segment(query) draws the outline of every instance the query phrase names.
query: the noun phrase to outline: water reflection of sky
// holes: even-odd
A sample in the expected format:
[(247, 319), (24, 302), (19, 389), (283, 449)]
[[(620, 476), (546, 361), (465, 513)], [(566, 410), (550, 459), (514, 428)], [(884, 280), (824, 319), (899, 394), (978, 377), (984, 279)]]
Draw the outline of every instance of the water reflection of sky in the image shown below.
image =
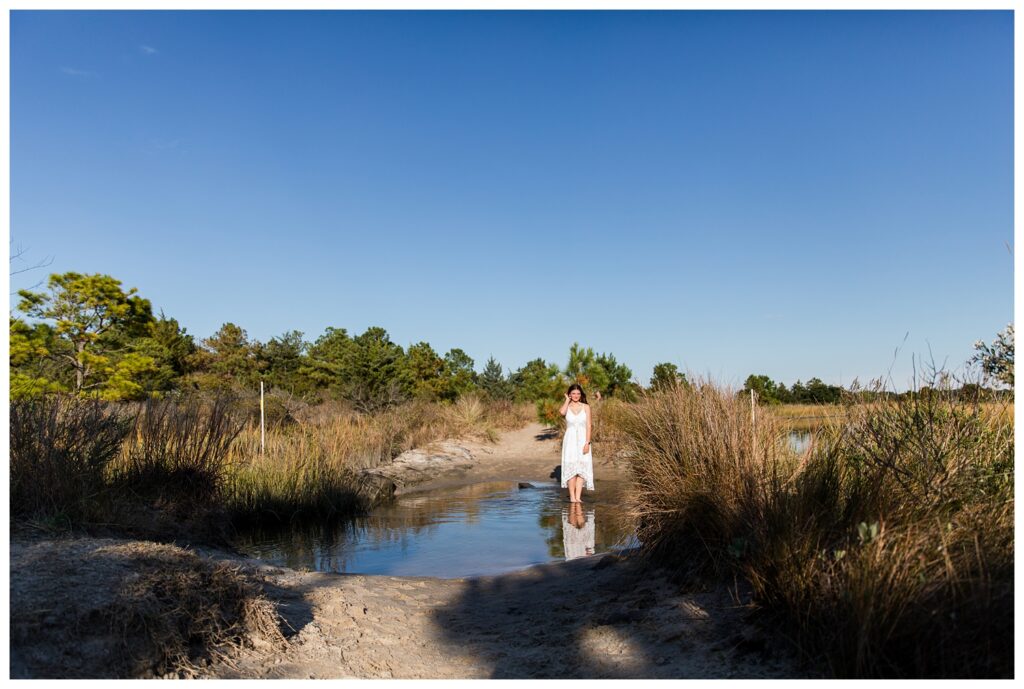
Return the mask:
[[(380, 507), (367, 516), (331, 529), (281, 530), (273, 532), (250, 532), (238, 544), (246, 553), (289, 568), (339, 572), (409, 576), (459, 577), (495, 574), (562, 559), (575, 554), (578, 538), (566, 539), (566, 491), (553, 484), (520, 490), (515, 483), (484, 483), (459, 488), (402, 495), (393, 504)], [(633, 530), (625, 514), (620, 485), (597, 480), (595, 492), (586, 492), (583, 506), (592, 553), (606, 552), (631, 542)]]

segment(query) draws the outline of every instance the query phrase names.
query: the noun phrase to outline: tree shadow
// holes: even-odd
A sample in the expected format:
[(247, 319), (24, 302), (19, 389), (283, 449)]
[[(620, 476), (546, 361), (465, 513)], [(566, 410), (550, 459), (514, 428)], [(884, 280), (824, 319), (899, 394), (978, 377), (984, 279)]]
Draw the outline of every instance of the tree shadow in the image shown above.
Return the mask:
[(539, 433), (535, 435), (535, 440), (540, 441), (550, 440), (555, 439), (561, 436), (561, 430), (554, 426), (551, 426), (544, 429)]
[[(731, 676), (739, 665), (729, 662), (732, 655), (747, 653), (736, 635), (738, 612), (722, 610), (734, 605), (719, 593), (709, 594), (702, 600), (709, 608), (684, 600), (665, 578), (656, 575), (636, 557), (608, 554), (537, 566), (513, 574), (468, 579), (465, 592), (447, 606), (432, 612), (439, 635), (453, 646), (473, 653), (480, 664), (491, 667), (490, 678), (711, 678)], [(739, 671), (750, 676), (780, 676), (757, 669)]]

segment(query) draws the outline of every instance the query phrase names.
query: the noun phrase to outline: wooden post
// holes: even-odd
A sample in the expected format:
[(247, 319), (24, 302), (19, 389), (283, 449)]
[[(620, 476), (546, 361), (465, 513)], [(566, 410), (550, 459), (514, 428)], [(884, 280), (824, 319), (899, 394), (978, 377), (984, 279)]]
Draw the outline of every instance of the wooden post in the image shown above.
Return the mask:
[(264, 400), (264, 384), (262, 380), (260, 382), (260, 420), (261, 442), (261, 455), (263, 455), (265, 451), (265, 443)]

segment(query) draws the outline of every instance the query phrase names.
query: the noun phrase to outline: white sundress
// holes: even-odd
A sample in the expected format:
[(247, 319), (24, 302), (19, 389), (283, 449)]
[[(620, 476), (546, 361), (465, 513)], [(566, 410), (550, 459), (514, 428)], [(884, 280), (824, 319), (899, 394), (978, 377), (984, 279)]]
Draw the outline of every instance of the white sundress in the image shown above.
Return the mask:
[(566, 413), (567, 426), (562, 445), (561, 476), (561, 487), (567, 487), (567, 481), (575, 475), (584, 477), (586, 490), (594, 490), (592, 458), (592, 450), (584, 454), (582, 449), (587, 439), (587, 408), (583, 407), (578, 414), (569, 409)]

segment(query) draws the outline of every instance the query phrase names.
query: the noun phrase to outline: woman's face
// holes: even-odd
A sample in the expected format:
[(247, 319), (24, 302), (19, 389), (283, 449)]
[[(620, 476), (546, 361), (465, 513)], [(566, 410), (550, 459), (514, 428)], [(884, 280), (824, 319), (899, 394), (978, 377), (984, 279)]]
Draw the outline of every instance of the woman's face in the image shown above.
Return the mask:
[(569, 393), (570, 399), (574, 402), (579, 402), (581, 397), (581, 393), (579, 389), (574, 389)]

